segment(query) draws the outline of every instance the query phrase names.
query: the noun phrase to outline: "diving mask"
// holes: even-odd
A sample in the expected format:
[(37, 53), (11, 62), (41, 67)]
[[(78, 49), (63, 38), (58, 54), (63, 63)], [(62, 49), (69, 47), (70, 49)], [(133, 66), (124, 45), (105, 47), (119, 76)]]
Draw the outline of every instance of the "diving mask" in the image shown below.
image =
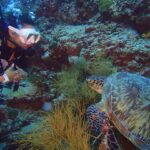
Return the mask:
[(20, 46), (25, 49), (30, 47), (39, 42), (40, 38), (41, 38), (40, 33), (35, 30), (35, 28), (28, 28), (30, 27), (26, 28), (18, 29), (11, 26), (8, 26), (9, 32), (9, 34), (11, 38), (14, 42)]

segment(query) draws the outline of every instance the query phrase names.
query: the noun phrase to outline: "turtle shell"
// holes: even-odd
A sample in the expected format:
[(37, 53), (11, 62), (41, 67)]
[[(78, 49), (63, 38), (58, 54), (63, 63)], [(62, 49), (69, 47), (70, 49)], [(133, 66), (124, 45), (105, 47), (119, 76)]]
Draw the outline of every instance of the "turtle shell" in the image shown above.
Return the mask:
[(128, 73), (122, 72), (118, 72), (120, 73), (113, 74), (112, 76), (108, 77), (103, 87), (102, 102), (104, 105), (105, 110), (108, 115), (110, 119), (118, 130), (127, 138), (134, 144), (138, 147), (143, 150), (150, 150), (150, 79), (148, 78), (143, 77), (139, 75)]

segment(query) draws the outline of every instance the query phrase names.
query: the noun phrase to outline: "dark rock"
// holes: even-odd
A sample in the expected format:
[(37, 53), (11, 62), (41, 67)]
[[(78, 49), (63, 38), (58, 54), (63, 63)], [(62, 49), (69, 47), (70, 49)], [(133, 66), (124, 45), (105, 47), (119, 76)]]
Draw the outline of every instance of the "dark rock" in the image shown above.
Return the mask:
[(21, 98), (23, 99), (19, 98), (21, 99), (16, 99), (7, 101), (7, 106), (12, 108), (16, 108), (24, 110), (38, 110), (42, 109), (42, 107), (44, 103), (44, 99), (42, 98), (38, 98), (35, 100), (25, 99)]
[(63, 0), (53, 0), (51, 1), (43, 1), (42, 3), (42, 7), (40, 7), (37, 11), (38, 16), (44, 16), (47, 18), (52, 18), (50, 19), (54, 21), (52, 22), (64, 22), (70, 24), (78, 24), (88, 22), (88, 20), (94, 16), (98, 11), (98, 5), (96, 1), (91, 0), (87, 1), (77, 0), (71, 1), (67, 0), (61, 1)]
[(2, 108), (0, 108), (0, 122), (6, 120), (7, 118), (7, 114), (6, 109)]
[(88, 33), (93, 31), (97, 29), (94, 27), (90, 27), (85, 29), (85, 33)]
[(150, 68), (148, 68), (144, 69), (141, 73), (141, 75), (148, 77), (150, 77)]
[[(110, 8), (104, 12), (106, 13), (106, 12), (110, 14), (108, 18), (106, 19), (110, 20), (119, 21), (117, 22), (125, 23), (132, 26), (140, 32), (140, 33), (147, 32), (149, 31), (150, 21), (150, 1), (148, 0), (129, 0), (123, 0), (125, 1), (118, 0), (114, 0)], [(103, 17), (105, 18), (105, 13)]]
[(63, 46), (63, 45), (59, 45), (55, 47), (51, 50), (51, 53), (49, 57), (43, 61), (46, 66), (48, 66), (48, 70), (49, 69), (53, 71), (58, 71), (62, 70), (64, 66), (68, 66), (69, 65), (68, 56), (70, 55), (68, 55), (66, 47)]

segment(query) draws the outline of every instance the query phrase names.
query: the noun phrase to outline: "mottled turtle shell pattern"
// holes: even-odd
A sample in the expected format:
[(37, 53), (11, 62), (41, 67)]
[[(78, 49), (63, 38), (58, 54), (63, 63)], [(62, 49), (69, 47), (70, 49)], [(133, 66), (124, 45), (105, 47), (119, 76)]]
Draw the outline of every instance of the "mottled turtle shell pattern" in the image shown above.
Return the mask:
[(89, 126), (92, 133), (92, 135), (97, 136), (102, 132), (103, 123), (103, 119), (107, 119), (108, 118), (105, 112), (101, 113), (103, 112), (100, 112), (100, 111), (96, 105), (91, 105), (87, 108), (86, 113), (86, 114), (88, 125)]
[(143, 150), (150, 150), (150, 79), (139, 75), (124, 72), (120, 72), (114, 74), (107, 78), (105, 82), (103, 87), (102, 100), (99, 104), (104, 108), (110, 119), (118, 130), (127, 138), (134, 144), (138, 147)]
[(103, 130), (102, 132), (103, 128), (103, 121), (106, 120), (108, 125), (112, 125), (111, 124), (108, 118), (108, 117), (105, 112), (101, 112), (96, 105), (90, 105), (87, 109), (86, 113), (88, 126), (89, 126), (91, 133), (95, 138), (96, 136), (97, 145), (98, 143), (100, 144), (106, 139), (104, 139), (105, 134), (107, 134), (107, 141), (108, 143), (106, 145), (108, 144), (109, 148), (109, 150), (120, 150), (120, 147), (118, 143), (114, 133), (111, 126), (110, 128), (109, 128), (107, 133), (105, 133)]

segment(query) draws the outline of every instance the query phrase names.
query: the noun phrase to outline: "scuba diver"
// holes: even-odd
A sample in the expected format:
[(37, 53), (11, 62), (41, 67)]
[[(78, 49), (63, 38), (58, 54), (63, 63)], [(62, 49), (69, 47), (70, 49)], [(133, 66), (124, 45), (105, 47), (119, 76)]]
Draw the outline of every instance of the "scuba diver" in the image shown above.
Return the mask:
[(9, 20), (5, 18), (1, 8), (0, 6), (0, 84), (12, 82), (13, 83), (17, 83), (25, 77), (27, 76), (27, 73), (23, 70), (25, 66), (24, 62), (25, 62), (26, 57), (30, 56), (33, 51), (33, 46), (34, 46), (39, 42), (41, 37), (40, 34), (34, 26), (34, 23), (32, 19), (29, 15), (21, 15), (17, 17), (13, 16), (9, 16)]

